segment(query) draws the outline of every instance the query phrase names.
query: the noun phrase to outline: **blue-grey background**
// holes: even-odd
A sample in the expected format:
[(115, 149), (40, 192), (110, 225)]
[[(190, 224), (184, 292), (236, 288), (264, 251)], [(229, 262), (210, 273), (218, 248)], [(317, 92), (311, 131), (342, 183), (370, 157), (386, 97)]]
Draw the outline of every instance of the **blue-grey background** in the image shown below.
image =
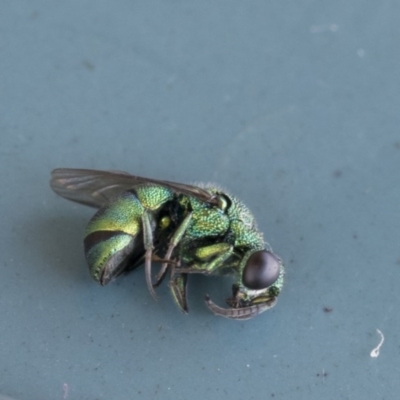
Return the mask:
[[(68, 399), (303, 399), (394, 399), (399, 392), (400, 222), (400, 97), (399, 2), (386, 0), (276, 2), (252, 1), (89, 1), (1, 0), (0, 9), (0, 394), (19, 400)], [(58, 166), (124, 170), (141, 175), (184, 182), (216, 181), (244, 200), (254, 212), (266, 239), (287, 264), (287, 281), (276, 308), (248, 322), (235, 322), (211, 316), (203, 302), (205, 292), (220, 302), (230, 293), (230, 283), (222, 279), (196, 277), (190, 280), (190, 315), (179, 314), (165, 285), (159, 291), (159, 302), (152, 301), (141, 270), (103, 288), (90, 279), (82, 251), (82, 235), (93, 210), (59, 199), (48, 187), (50, 171)], [(386, 336), (378, 359), (369, 355), (380, 339), (376, 329)]]

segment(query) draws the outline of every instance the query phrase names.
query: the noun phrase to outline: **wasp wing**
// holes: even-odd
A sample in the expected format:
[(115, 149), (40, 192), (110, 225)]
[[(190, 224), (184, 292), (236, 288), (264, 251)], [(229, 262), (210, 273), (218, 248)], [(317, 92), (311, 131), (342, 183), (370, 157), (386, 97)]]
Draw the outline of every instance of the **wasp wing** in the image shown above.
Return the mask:
[(167, 187), (175, 192), (195, 197), (211, 204), (217, 204), (217, 200), (215, 196), (203, 189), (196, 186), (142, 177), (129, 174), (125, 172), (113, 171), (105, 171), (85, 169), (76, 169), (60, 168), (52, 171), (51, 176), (50, 185), (54, 192), (63, 197), (70, 200), (93, 207), (99, 208), (106, 204), (113, 198), (123, 192), (131, 189), (140, 184), (148, 183), (155, 184)]

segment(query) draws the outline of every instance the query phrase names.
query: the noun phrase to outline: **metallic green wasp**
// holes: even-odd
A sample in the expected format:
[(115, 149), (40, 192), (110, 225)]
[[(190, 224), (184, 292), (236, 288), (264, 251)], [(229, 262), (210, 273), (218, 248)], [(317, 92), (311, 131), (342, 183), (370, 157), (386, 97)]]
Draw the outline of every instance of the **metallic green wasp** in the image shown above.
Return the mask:
[[(99, 209), (88, 224), (84, 241), (85, 254), (92, 277), (103, 286), (121, 274), (133, 270), (144, 263), (146, 280), (149, 291), (156, 298), (154, 290), (168, 274), (170, 287), (173, 297), (181, 311), (188, 313), (186, 290), (188, 275), (196, 273), (208, 275), (223, 274), (232, 274), (236, 277), (232, 297), (227, 299), (228, 308), (219, 307), (206, 295), (206, 305), (215, 315), (242, 320), (251, 318), (275, 306), (284, 281), (284, 268), (280, 258), (274, 255), (258, 230), (253, 215), (241, 201), (214, 185), (202, 185), (196, 186), (135, 176), (122, 172), (101, 171), (80, 169), (57, 169), (52, 172), (51, 187), (58, 194), (67, 199)], [(153, 283), (152, 270), (152, 261), (160, 261), (161, 267)]]

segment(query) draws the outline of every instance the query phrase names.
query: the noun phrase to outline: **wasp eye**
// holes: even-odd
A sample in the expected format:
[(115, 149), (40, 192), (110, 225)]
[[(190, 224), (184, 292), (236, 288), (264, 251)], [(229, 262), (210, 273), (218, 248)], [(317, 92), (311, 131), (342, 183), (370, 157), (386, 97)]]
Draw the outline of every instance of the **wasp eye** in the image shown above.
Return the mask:
[(278, 279), (280, 271), (280, 259), (272, 253), (264, 250), (262, 251), (258, 251), (252, 254), (247, 261), (246, 265), (243, 272), (243, 278), (242, 276), (243, 283), (247, 288), (257, 290), (266, 288), (274, 283)]

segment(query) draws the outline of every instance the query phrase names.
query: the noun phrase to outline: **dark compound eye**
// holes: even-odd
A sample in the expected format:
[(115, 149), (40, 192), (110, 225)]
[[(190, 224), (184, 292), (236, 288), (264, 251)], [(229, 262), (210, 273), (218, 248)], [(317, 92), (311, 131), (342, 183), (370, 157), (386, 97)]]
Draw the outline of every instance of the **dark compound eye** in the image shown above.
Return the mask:
[(243, 283), (247, 288), (257, 290), (266, 288), (274, 283), (278, 279), (280, 271), (280, 265), (281, 263), (279, 258), (270, 252), (263, 250), (265, 251), (258, 251), (252, 254), (247, 261), (246, 265), (243, 272), (243, 278), (242, 276)]

